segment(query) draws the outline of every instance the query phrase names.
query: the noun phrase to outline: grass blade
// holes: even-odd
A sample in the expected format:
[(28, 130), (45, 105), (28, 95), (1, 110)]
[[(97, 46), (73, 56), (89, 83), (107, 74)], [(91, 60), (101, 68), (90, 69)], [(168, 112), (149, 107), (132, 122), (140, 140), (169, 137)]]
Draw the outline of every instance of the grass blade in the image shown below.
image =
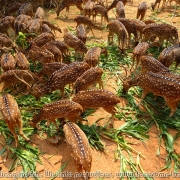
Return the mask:
[(60, 168), (50, 180), (53, 180), (65, 169), (69, 162), (67, 162), (60, 167)]

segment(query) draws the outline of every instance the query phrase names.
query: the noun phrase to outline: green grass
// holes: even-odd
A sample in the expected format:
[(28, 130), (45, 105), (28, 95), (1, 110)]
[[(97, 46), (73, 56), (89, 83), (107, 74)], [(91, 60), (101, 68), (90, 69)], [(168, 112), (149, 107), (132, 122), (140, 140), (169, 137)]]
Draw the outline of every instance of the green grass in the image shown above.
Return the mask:
[[(137, 110), (136, 118), (137, 117), (142, 117), (137, 121), (140, 123), (144, 117), (149, 120), (144, 124), (146, 128), (148, 128), (149, 129), (154, 123), (157, 127), (158, 131), (159, 143), (159, 147), (157, 151), (157, 155), (161, 155), (160, 151), (162, 142), (164, 141), (167, 154), (166, 161), (166, 165), (160, 170), (164, 170), (172, 167), (172, 164), (174, 164), (174, 172), (178, 171), (180, 167), (180, 161), (179, 156), (176, 152), (174, 148), (174, 145), (179, 136), (178, 132), (180, 127), (179, 117), (180, 113), (180, 110), (177, 110), (177, 111), (173, 117), (171, 118), (168, 116), (170, 112), (169, 109), (164, 107), (165, 102), (164, 102), (163, 98), (158, 98), (155, 102), (152, 95), (150, 97), (149, 94), (143, 102), (143, 105), (147, 111), (146, 113), (140, 111), (140, 109), (136, 109), (135, 104), (133, 100), (135, 95), (140, 96), (136, 92), (131, 90), (135, 94), (131, 94), (131, 97), (128, 98), (128, 101), (131, 106), (130, 106), (133, 110)], [(177, 130), (177, 133), (174, 138), (169, 132), (169, 129), (173, 129)], [(157, 111), (155, 114), (155, 110)], [(127, 116), (126, 119), (127, 121)]]
[[(88, 44), (88, 48), (95, 47), (93, 46), (107, 47), (108, 53), (108, 58), (106, 59), (104, 55), (101, 55), (100, 62), (100, 67), (104, 69), (103, 80), (106, 81), (116, 76), (118, 89), (117, 89), (116, 94), (126, 99), (128, 103), (126, 107), (121, 107), (117, 105), (116, 110), (117, 110), (116, 117), (119, 121), (123, 121), (123, 124), (116, 129), (107, 127), (107, 124), (99, 126), (98, 122), (102, 119), (97, 119), (95, 123), (91, 125), (83, 124), (77, 124), (83, 130), (87, 137), (92, 148), (107, 154), (104, 140), (112, 141), (117, 147), (114, 153), (114, 159), (118, 162), (120, 167), (119, 172), (123, 173), (127, 172), (131, 173), (144, 172), (140, 162), (144, 161), (145, 159), (144, 155), (136, 149), (134, 147), (129, 141), (127, 137), (133, 138), (145, 144), (149, 137), (148, 133), (153, 124), (157, 126), (159, 140), (158, 138), (159, 147), (157, 150), (157, 156), (161, 155), (161, 148), (163, 141), (164, 143), (167, 154), (165, 166), (160, 169), (160, 171), (173, 167), (174, 172), (178, 172), (180, 168), (180, 159), (179, 154), (176, 153), (174, 147), (180, 135), (179, 131), (180, 129), (180, 110), (178, 110), (172, 118), (168, 116), (170, 112), (166, 105), (164, 108), (165, 101), (159, 96), (155, 102), (153, 95), (149, 94), (142, 103), (147, 112), (142, 111), (137, 105), (137, 101), (135, 97), (141, 97), (142, 89), (138, 87), (130, 89), (127, 94), (122, 93), (122, 83), (118, 76), (124, 74), (125, 67), (127, 70), (131, 65), (132, 62), (131, 57), (131, 51), (128, 51), (125, 55), (121, 55), (116, 45), (108, 46), (107, 42)], [(41, 153), (38, 148), (32, 146), (31, 143), (26, 142), (19, 136), (19, 140), (20, 145), (17, 149), (12, 147), (13, 137), (3, 119), (0, 123), (0, 134), (3, 135), (6, 141), (1, 150), (0, 148), (0, 155), (6, 158), (12, 158), (12, 163), (9, 168), (10, 173), (19, 166), (22, 166), (23, 172), (26, 173), (32, 171), (36, 171), (36, 164), (41, 163)], [(58, 132), (53, 123), (48, 127), (43, 119), (40, 123), (41, 130), (35, 130), (29, 125), (29, 121), (31, 121), (34, 113), (38, 113), (41, 108), (46, 104), (56, 101), (60, 99), (60, 91), (55, 91), (48, 95), (44, 96), (38, 101), (31, 95), (17, 95), (15, 98), (20, 108), (23, 121), (23, 133), (30, 138), (34, 134), (39, 134), (40, 137), (44, 138), (42, 134), (46, 133), (48, 137), (57, 136), (64, 136), (62, 127)], [(26, 48), (26, 37), (20, 34), (18, 38), (17, 44), (23, 48)], [(155, 47), (148, 49), (148, 52), (152, 54), (157, 58), (160, 53), (159, 49)], [(93, 109), (88, 109), (81, 115), (85, 119), (96, 111)], [(52, 179), (55, 179), (59, 173), (63, 171), (68, 164), (68, 163), (63, 164)], [(41, 65), (38, 64), (36, 70), (34, 68), (31, 61), (31, 70), (37, 72), (41, 69)], [(66, 87), (65, 92), (68, 98), (70, 98), (72, 91)], [(170, 129), (178, 130), (174, 137), (169, 133)], [(137, 179), (133, 177), (128, 177), (128, 179)], [(145, 177), (145, 179), (153, 179), (150, 177)], [(71, 57), (71, 61), (73, 61), (75, 57)], [(74, 31), (69, 26), (69, 30)], [(38, 177), (34, 177), (34, 179), (38, 179)]]
[(52, 9), (48, 11), (48, 14), (52, 14), (56, 12), (54, 11), (56, 10)]

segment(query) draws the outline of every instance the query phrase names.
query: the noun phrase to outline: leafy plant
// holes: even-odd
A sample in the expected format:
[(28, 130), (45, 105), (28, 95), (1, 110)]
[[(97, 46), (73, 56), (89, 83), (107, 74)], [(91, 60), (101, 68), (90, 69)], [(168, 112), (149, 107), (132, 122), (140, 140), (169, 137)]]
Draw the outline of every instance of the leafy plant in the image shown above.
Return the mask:
[(17, 45), (23, 48), (23, 49), (27, 49), (29, 46), (28, 41), (28, 37), (35, 37), (38, 35), (35, 33), (26, 33), (18, 32), (18, 35), (15, 41)]
[[(100, 67), (104, 69), (103, 79), (104, 83), (115, 77), (117, 81), (115, 82), (118, 87), (116, 94), (127, 100), (127, 107), (116, 106), (116, 113), (115, 117), (125, 123), (117, 128), (108, 128), (107, 125), (101, 126), (97, 123), (102, 119), (97, 119), (96, 123), (91, 125), (87, 124), (78, 124), (81, 129), (83, 130), (87, 137), (92, 148), (99, 151), (106, 153), (106, 147), (104, 142), (105, 140), (113, 142), (117, 147), (114, 153), (115, 160), (119, 162), (120, 166), (119, 178), (124, 179), (120, 177), (121, 173), (125, 173), (134, 174), (138, 172), (144, 173), (143, 168), (139, 162), (145, 158), (143, 154), (134, 148), (132, 143), (130, 143), (128, 137), (134, 138), (144, 143), (149, 137), (148, 133), (151, 126), (155, 124), (158, 130), (159, 143), (159, 147), (157, 150), (157, 155), (161, 155), (161, 147), (164, 146), (167, 152), (166, 165), (159, 170), (162, 171), (173, 166), (174, 172), (178, 172), (180, 168), (180, 156), (175, 150), (176, 141), (180, 136), (179, 129), (180, 131), (180, 110), (178, 110), (172, 118), (168, 116), (169, 112), (169, 109), (163, 107), (165, 103), (163, 99), (158, 97), (155, 102), (153, 95), (149, 94), (141, 104), (145, 109), (147, 111), (142, 111), (137, 105), (139, 99), (143, 90), (137, 87), (129, 89), (128, 94), (124, 94), (122, 91), (122, 83), (118, 75), (124, 74), (124, 71), (130, 67), (132, 63), (131, 57), (132, 49), (126, 51), (126, 55), (122, 55), (116, 45), (117, 41), (117, 36), (113, 37), (115, 41), (113, 45), (109, 46), (107, 41), (96, 40), (96, 42), (87, 44), (88, 48), (97, 46), (102, 47), (106, 47), (108, 51), (108, 55), (107, 60), (104, 55), (101, 55), (100, 60)], [(42, 163), (40, 159), (41, 154), (38, 149), (25, 142), (23, 138), (19, 137), (19, 141), (20, 145), (17, 149), (10, 146), (13, 141), (13, 137), (3, 119), (0, 123), (0, 133), (5, 137), (6, 141), (5, 146), (0, 151), (0, 156), (8, 155), (10, 154), (13, 160), (11, 166), (9, 167), (9, 171), (13, 171), (19, 164), (23, 169), (23, 173), (35, 172), (37, 163)], [(63, 135), (63, 131), (62, 126), (58, 132), (52, 123), (48, 128), (44, 120), (40, 122), (41, 130), (35, 131), (34, 128), (30, 127), (28, 122), (31, 121), (34, 113), (38, 113), (44, 104), (59, 100), (61, 96), (59, 90), (57, 90), (50, 94), (44, 96), (38, 101), (31, 95), (17, 95), (15, 97), (20, 108), (23, 121), (23, 131), (26, 136), (30, 136), (37, 133), (42, 137), (45, 132), (50, 137), (54, 135)], [(24, 49), (28, 48), (28, 37), (37, 34), (28, 34), (20, 32), (16, 40), (17, 45)], [(157, 58), (162, 50), (156, 47), (152, 47), (147, 51), (156, 58)], [(37, 73), (42, 67), (42, 65), (38, 63), (35, 68), (34, 64), (30, 60), (30, 70)], [(150, 17), (158, 22), (167, 23), (166, 21), (157, 17), (158, 14), (157, 9)], [(85, 119), (96, 111), (93, 109), (88, 109), (81, 115)], [(69, 162), (65, 162), (51, 179), (55, 179), (59, 173), (63, 171)], [(65, 93), (70, 100), (73, 91), (65, 86)], [(171, 135), (168, 129), (174, 129), (178, 131), (175, 136)], [(74, 51), (72, 51), (72, 55), (70, 58), (70, 62), (75, 61)], [(76, 33), (73, 27), (68, 26), (68, 29), (74, 34)], [(137, 179), (136, 177), (128, 176), (127, 179)], [(153, 178), (147, 176), (146, 179), (150, 180)], [(54, 13), (54, 10), (51, 10), (47, 13)], [(33, 178), (38, 179), (38, 175)], [(61, 123), (57, 121), (58, 125)], [(110, 19), (114, 19), (111, 16)]]
[(52, 14), (56, 12), (54, 11), (56, 10), (52, 9), (47, 12), (50, 14)]
[(18, 36), (16, 40), (16, 44), (23, 48), (23, 49), (27, 49), (28, 48), (28, 44), (26, 35), (24, 33), (20, 32), (18, 32)]
[(91, 146), (97, 150), (104, 151), (105, 149), (105, 147), (100, 138), (100, 133), (102, 132), (103, 128), (102, 126), (98, 126), (95, 124), (93, 124), (90, 126), (82, 124), (78, 124), (81, 129), (83, 130), (87, 137)]

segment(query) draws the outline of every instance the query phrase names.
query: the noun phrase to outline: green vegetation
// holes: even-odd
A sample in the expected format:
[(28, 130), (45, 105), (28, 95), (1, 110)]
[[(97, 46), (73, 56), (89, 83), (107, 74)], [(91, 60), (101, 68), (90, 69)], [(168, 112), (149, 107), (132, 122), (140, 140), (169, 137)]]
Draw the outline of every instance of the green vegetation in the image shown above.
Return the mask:
[[(131, 67), (131, 55), (129, 51), (126, 55), (121, 55), (117, 47), (115, 46), (108, 46), (106, 42), (99, 44), (90, 44), (88, 48), (96, 46), (107, 47), (108, 51), (108, 58), (106, 59), (104, 55), (101, 56), (100, 63), (100, 67), (104, 69), (103, 79), (105, 82), (115, 76), (117, 80), (116, 82), (118, 87), (117, 91), (117, 95), (126, 99), (128, 103), (126, 107), (116, 106), (117, 112), (116, 117), (119, 121), (123, 121), (123, 125), (117, 128), (108, 128), (107, 123), (103, 126), (97, 123), (102, 119), (98, 119), (93, 125), (82, 124), (78, 124), (81, 129), (85, 132), (92, 148), (107, 154), (107, 150), (103, 140), (111, 141), (118, 147), (114, 153), (114, 159), (120, 163), (120, 172), (127, 172), (131, 173), (144, 172), (143, 168), (139, 161), (143, 161), (146, 157), (135, 149), (127, 137), (130, 137), (139, 141), (144, 144), (149, 137), (148, 133), (153, 124), (158, 128), (159, 146), (157, 150), (157, 156), (161, 155), (161, 148), (163, 143), (167, 152), (166, 165), (159, 171), (169, 168), (173, 166), (174, 172), (178, 172), (180, 168), (180, 157), (176, 152), (174, 147), (180, 135), (179, 131), (180, 129), (180, 111), (179, 109), (171, 119), (168, 115), (170, 113), (168, 108), (164, 106), (164, 102), (163, 98), (158, 97), (155, 102), (153, 95), (149, 94), (142, 103), (142, 105), (146, 111), (142, 111), (137, 105), (137, 98), (140, 98), (141, 94), (141, 88), (131, 88), (127, 94), (122, 94), (122, 83), (119, 76), (125, 74), (124, 69)], [(0, 155), (7, 158), (8, 152), (9, 152), (13, 161), (9, 168), (9, 171), (13, 171), (18, 166), (22, 166), (23, 172), (36, 171), (36, 167), (37, 163), (42, 163), (40, 158), (42, 153), (37, 148), (26, 142), (20, 136), (19, 139), (20, 146), (13, 149), (11, 145), (13, 138), (3, 119), (0, 123), (0, 134), (3, 135), (6, 140), (4, 146), (0, 151)], [(44, 138), (43, 136), (45, 132), (48, 137), (57, 136), (63, 136), (63, 130), (62, 128), (57, 132), (53, 123), (48, 128), (44, 120), (40, 122), (41, 130), (34, 130), (29, 124), (29, 122), (32, 118), (33, 114), (38, 112), (44, 104), (59, 100), (60, 96), (59, 91), (54, 91), (52, 94), (44, 96), (38, 101), (31, 95), (18, 95), (15, 97), (20, 108), (23, 121), (23, 130), (25, 135), (30, 137), (34, 134), (38, 133), (40, 137)], [(16, 43), (24, 49), (28, 46), (26, 39), (26, 35), (22, 33), (19, 33)], [(156, 57), (160, 54), (158, 48), (150, 48), (148, 51)], [(82, 117), (85, 119), (96, 110), (88, 109), (83, 113)], [(68, 164), (67, 162), (62, 165), (56, 174), (52, 179), (55, 179), (59, 173), (63, 171)], [(66, 87), (65, 93), (69, 98), (72, 92), (72, 91)], [(178, 130), (174, 137), (169, 133), (170, 129)], [(153, 178), (148, 176), (144, 179), (151, 179)], [(133, 177), (128, 177), (128, 179), (137, 179)], [(31, 69), (34, 70), (34, 67), (31, 63)], [(73, 62), (74, 58), (72, 55), (71, 59)], [(33, 178), (38, 179), (38, 176)], [(69, 30), (73, 30), (70, 27)]]
[(24, 49), (26, 49), (28, 46), (27, 39), (25, 34), (21, 32), (20, 33), (19, 31), (18, 36), (16, 40), (16, 44)]
[(26, 49), (30, 46), (29, 45), (27, 41), (28, 36), (29, 37), (33, 37), (38, 35), (34, 33), (25, 33), (19, 32), (17, 37), (15, 41), (18, 46), (24, 49)]
[(54, 11), (56, 10), (52, 9), (47, 12), (50, 14), (52, 14), (56, 12)]

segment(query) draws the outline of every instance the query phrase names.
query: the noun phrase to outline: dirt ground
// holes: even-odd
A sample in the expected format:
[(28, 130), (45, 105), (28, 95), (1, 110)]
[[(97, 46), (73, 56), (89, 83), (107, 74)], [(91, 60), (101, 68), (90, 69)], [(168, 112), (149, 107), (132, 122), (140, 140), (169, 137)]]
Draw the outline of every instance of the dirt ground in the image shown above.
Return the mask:
[[(52, 178), (52, 173), (55, 173), (60, 167), (63, 163), (69, 161), (69, 163), (64, 171), (67, 172), (72, 172), (75, 176), (76, 170), (72, 157), (70, 155), (71, 153), (67, 146), (65, 142), (61, 142), (58, 146), (54, 146), (49, 143), (46, 138), (42, 139), (36, 135), (31, 136), (31, 142), (44, 154), (41, 158), (43, 165), (37, 164), (37, 170), (43, 178), (39, 178), (43, 180)], [(127, 137), (130, 142), (132, 142), (132, 147), (145, 156), (146, 159), (140, 158), (140, 162), (145, 172), (151, 173), (158, 172), (165, 165), (166, 151), (164, 147), (161, 148), (161, 155), (157, 157), (158, 141), (158, 132), (155, 126), (150, 129), (149, 134), (150, 138), (142, 144), (142, 142), (130, 137)], [(92, 172), (97, 174), (99, 170), (102, 173), (109, 173), (111, 177), (103, 179), (116, 180), (114, 179), (119, 179), (116, 173), (120, 172), (120, 162), (114, 160), (114, 152), (117, 148), (116, 145), (109, 141), (104, 140), (106, 147), (106, 154), (103, 154), (100, 152), (92, 149), (92, 158), (93, 156), (91, 171)], [(47, 10), (46, 19), (50, 20), (58, 24), (62, 29), (67, 26), (75, 29), (76, 24), (72, 19), (80, 12), (74, 7), (70, 7), (69, 19), (64, 18), (65, 11), (62, 12), (60, 18), (56, 19), (56, 14), (52, 9), (51, 11)], [(156, 17), (167, 21), (172, 24), (178, 28), (180, 27), (180, 19), (178, 16), (172, 17), (174, 10), (172, 9), (165, 9), (158, 12)], [(88, 39), (87, 43), (96, 42), (100, 43), (107, 40), (107, 36), (108, 32), (104, 31), (94, 30), (95, 37), (93, 37), (91, 32), (88, 33)], [(143, 1), (134, 0), (133, 3), (128, 2), (125, 8), (126, 18), (136, 18), (137, 5)], [(110, 115), (101, 108), (87, 118), (90, 124), (94, 122), (99, 118), (104, 118), (104, 122), (108, 121)], [(116, 93), (117, 88), (115, 80), (109, 80), (104, 88), (110, 91)], [(7, 172), (12, 160), (10, 157), (4, 164), (1, 164), (2, 169), (0, 172), (0, 178), (6, 180), (6, 178), (1, 177), (1, 172)], [(147, 2), (149, 7), (146, 15), (146, 19), (150, 19), (153, 15), (150, 6), (152, 0)], [(169, 174), (165, 177), (161, 178), (158, 175), (153, 178), (157, 180), (162, 179), (178, 179), (177, 177), (173, 177), (173, 175)], [(58, 33), (57, 31), (56, 36), (58, 40), (63, 40), (63, 33)], [(125, 121), (115, 121), (115, 128), (116, 128), (123, 124)], [(66, 177), (62, 178), (57, 176), (57, 180), (65, 179), (69, 180), (77, 178), (72, 177)], [(110, 18), (115, 18), (115, 14), (112, 10), (108, 13)], [(176, 151), (179, 152), (179, 145), (177, 140)], [(162, 172), (164, 173), (171, 173), (172, 169)], [(99, 177), (92, 177), (91, 180), (95, 180), (100, 179)], [(48, 159), (52, 154), (56, 154), (52, 158)], [(13, 173), (19, 172), (21, 170), (17, 169)], [(171, 130), (171, 132), (174, 136), (175, 131)], [(5, 141), (1, 136), (0, 141)], [(108, 0), (108, 4), (110, 4), (112, 0)], [(125, 105), (124, 104), (122, 99), (122, 101), (121, 106)], [(175, 16), (179, 13), (175, 12)], [(98, 20), (100, 23), (100, 19), (98, 16)], [(9, 180), (12, 178), (7, 178)]]

